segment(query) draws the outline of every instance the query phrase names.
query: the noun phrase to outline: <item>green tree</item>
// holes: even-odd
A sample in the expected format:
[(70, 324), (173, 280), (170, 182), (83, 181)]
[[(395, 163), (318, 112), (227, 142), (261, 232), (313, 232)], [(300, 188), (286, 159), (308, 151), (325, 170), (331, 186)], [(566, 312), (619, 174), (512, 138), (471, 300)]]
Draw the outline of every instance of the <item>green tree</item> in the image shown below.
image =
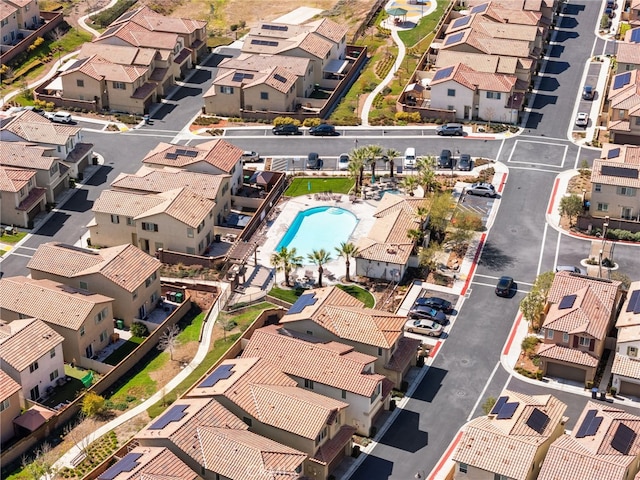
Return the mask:
[(474, 231), (473, 225), (474, 224), (470, 214), (464, 213), (460, 213), (455, 217), (455, 226), (447, 232), (447, 240), (453, 244), (453, 249), (457, 254), (462, 255), (464, 252), (464, 245), (472, 238)]
[(568, 217), (570, 226), (574, 226), (574, 220), (583, 210), (583, 202), (581, 197), (577, 195), (573, 194), (568, 196), (564, 196), (560, 201), (559, 206), (559, 212), (562, 217)]
[(394, 173), (395, 167), (395, 159), (400, 155), (399, 151), (392, 148), (390, 148), (386, 150), (385, 154), (389, 161), (389, 166), (390, 178), (394, 178), (395, 172)]
[(309, 261), (318, 266), (318, 275), (319, 273), (318, 282), (318, 286), (322, 289), (322, 277), (324, 269), (323, 270), (323, 265), (331, 261), (331, 257), (330, 253), (323, 249), (318, 250), (313, 250), (307, 257)]
[(418, 257), (420, 266), (429, 270), (430, 271), (434, 270), (437, 267), (436, 262), (436, 256), (441, 252), (441, 246), (435, 242), (431, 242), (427, 247), (420, 249)]
[(81, 410), (83, 415), (86, 417), (95, 417), (103, 413), (105, 409), (105, 400), (103, 397), (92, 391), (88, 391), (83, 397)]
[(439, 183), (436, 176), (434, 168), (435, 162), (435, 157), (431, 156), (419, 158), (416, 166), (418, 173), (419, 184), (423, 187), (425, 198), (430, 193), (437, 191), (439, 188)]
[(383, 148), (378, 145), (366, 145), (367, 159), (367, 163), (371, 169), (372, 178), (375, 178), (375, 169), (377, 160), (382, 157), (383, 153)]
[(287, 247), (283, 247), (279, 252), (274, 252), (271, 256), (270, 260), (276, 269), (276, 271), (283, 271), (284, 273), (286, 286), (290, 286), (289, 277), (292, 269), (302, 266), (302, 257), (298, 255), (296, 248), (287, 249)]
[(345, 278), (346, 282), (350, 282), (350, 259), (358, 255), (359, 251), (356, 245), (350, 242), (341, 242), (340, 247), (334, 247), (339, 256), (343, 257), (345, 259), (346, 269), (346, 273)]
[(364, 166), (367, 158), (365, 147), (353, 149), (349, 157), (350, 157), (348, 169), (349, 174), (351, 178), (354, 178), (355, 182), (355, 194), (357, 195), (362, 187)]
[(452, 208), (451, 195), (448, 193), (440, 193), (433, 196), (430, 211), (430, 224), (432, 229), (440, 232), (444, 232), (449, 222)]
[(548, 294), (555, 276), (554, 272), (545, 272), (537, 277), (530, 291), (520, 303), (520, 309), (524, 317), (529, 323), (532, 330), (536, 331), (540, 330), (542, 317)]
[(405, 189), (409, 195), (413, 197), (415, 194), (414, 192), (418, 185), (418, 180), (416, 176), (412, 175), (407, 175), (409, 176), (404, 177), (401, 183), (401, 187)]

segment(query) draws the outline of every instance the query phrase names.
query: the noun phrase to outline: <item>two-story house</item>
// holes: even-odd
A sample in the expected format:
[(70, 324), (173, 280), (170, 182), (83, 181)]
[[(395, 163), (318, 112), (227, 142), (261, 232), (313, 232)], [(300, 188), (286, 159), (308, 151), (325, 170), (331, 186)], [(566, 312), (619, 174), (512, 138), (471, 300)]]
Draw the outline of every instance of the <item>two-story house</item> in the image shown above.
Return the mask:
[(27, 265), (34, 280), (46, 279), (65, 284), (78, 289), (107, 296), (113, 299), (113, 318), (122, 319), (127, 327), (137, 319), (144, 319), (157, 305), (161, 298), (160, 278), (159, 271), (161, 265), (158, 260), (132, 245), (128, 244), (97, 250), (86, 249), (56, 242), (49, 242), (39, 246)]
[(202, 480), (201, 476), (191, 469), (167, 448), (129, 445), (131, 446), (113, 457), (116, 461), (108, 468), (100, 473), (95, 470), (84, 478), (88, 480), (128, 480), (161, 479)]
[(640, 417), (607, 404), (588, 401), (577, 420), (576, 425), (570, 433), (563, 435), (552, 443), (543, 462), (537, 480), (576, 479), (591, 479), (628, 480), (637, 479), (640, 468)]
[(33, 401), (39, 400), (55, 387), (59, 378), (65, 376), (62, 345), (64, 338), (43, 322), (33, 317), (0, 324), (0, 368), (22, 387), (23, 392)]
[(352, 346), (335, 342), (326, 342), (308, 335), (289, 330), (279, 325), (272, 325), (254, 331), (241, 356), (247, 358), (258, 357), (269, 360), (297, 382), (298, 386), (335, 399), (347, 402), (349, 406), (345, 410), (346, 424), (354, 426), (359, 434), (371, 437), (372, 428), (376, 419), (388, 405), (388, 396), (393, 385), (385, 376), (374, 373), (375, 357), (357, 352)]
[(620, 219), (629, 222), (640, 222), (640, 146), (603, 144), (601, 158), (595, 158), (591, 172), (591, 188), (589, 204), (589, 213), (592, 217), (601, 218)]
[(230, 176), (230, 186), (232, 196), (242, 185), (243, 180), (242, 157), (243, 150), (221, 139), (216, 139), (192, 146), (176, 145), (162, 142), (145, 156), (142, 162), (145, 166), (158, 169), (169, 167), (179, 168), (191, 172)]
[(7, 321), (32, 317), (40, 319), (64, 338), (63, 351), (65, 361), (89, 368), (83, 359), (93, 357), (110, 343), (114, 330), (112, 299), (103, 295), (73, 288), (61, 283), (57, 283), (46, 279), (36, 280), (21, 276), (0, 278), (0, 317)]
[(241, 420), (214, 399), (204, 398), (180, 398), (168, 410), (137, 433), (135, 439), (141, 447), (166, 447), (194, 471), (199, 472), (206, 480), (222, 478), (233, 480), (251, 480), (257, 478), (268, 480), (277, 480), (282, 477), (295, 480), (301, 476), (303, 464), (307, 457), (304, 453), (252, 432), (247, 424)]
[[(52, 122), (41, 115), (29, 110), (22, 110), (3, 122), (0, 128), (0, 139), (4, 142), (13, 142), (34, 144), (47, 149), (52, 149), (46, 153), (57, 158), (70, 170), (70, 175), (76, 178), (80, 178), (83, 171), (89, 165), (93, 155), (93, 144), (83, 142), (82, 128), (72, 125), (66, 125)], [(3, 150), (10, 147), (3, 146)]]
[(616, 74), (612, 77), (608, 94), (608, 122), (609, 138), (611, 143), (636, 145), (640, 144), (640, 76), (637, 69)]
[(21, 386), (6, 373), (0, 369), (0, 445), (3, 445), (15, 435), (13, 420), (20, 416), (23, 405), (22, 392)]
[(309, 477), (327, 480), (345, 455), (351, 454), (352, 438), (355, 428), (345, 424), (346, 403), (298, 387), (295, 381), (282, 372), (270, 362), (259, 358), (238, 358), (222, 362), (200, 382), (188, 392), (187, 397), (200, 397), (213, 398), (246, 423), (250, 431), (281, 443), (306, 454), (309, 458), (304, 461), (304, 474)]
[(2, 41), (2, 45), (12, 45), (18, 38), (20, 26), (18, 22), (18, 8), (8, 2), (0, 2), (0, 34)]
[(629, 4), (628, 13), (628, 19), (630, 24), (635, 27), (640, 26), (640, 0), (630, 0)]
[(616, 73), (622, 73), (640, 68), (640, 42), (640, 28), (638, 28), (627, 31), (624, 42), (616, 42)]
[(417, 348), (420, 344), (419, 340), (405, 337), (403, 330), (406, 317), (375, 309), (365, 308), (363, 303), (347, 293), (333, 286), (316, 289), (301, 296), (280, 320), (281, 325), (288, 330), (305, 334), (324, 341), (336, 342), (353, 346), (359, 352), (376, 358), (374, 366), (375, 371), (391, 380), (396, 388), (402, 388), (403, 378), (411, 366), (415, 365)]
[(115, 190), (104, 190), (94, 203), (92, 210), (95, 216), (88, 226), (92, 245), (112, 247), (128, 242), (153, 256), (160, 249), (198, 255), (203, 254), (213, 240), (214, 212), (214, 202), (185, 187), (156, 194), (135, 193)]
[(16, 8), (18, 28), (23, 29), (30, 29), (28, 30), (36, 29), (40, 24), (40, 12), (38, 2), (37, 0), (3, 0), (3, 2)]
[(13, 225), (26, 228), (31, 228), (32, 222), (39, 213), (45, 211), (46, 207), (46, 189), (38, 187), (36, 183), (37, 171), (20, 168), (12, 168), (0, 166), (0, 196), (2, 199), (0, 206), (0, 218), (2, 218), (2, 223), (8, 225)]
[(612, 385), (620, 394), (640, 397), (640, 281), (634, 281), (630, 285), (627, 297), (616, 322), (617, 334), (617, 341), (615, 355), (611, 371), (613, 375)]
[(548, 294), (542, 331), (544, 342), (538, 349), (538, 354), (541, 360), (540, 365), (544, 376), (559, 377), (582, 383), (593, 381), (599, 361), (603, 352), (606, 338), (613, 326), (622, 295), (621, 282), (585, 276), (568, 272), (557, 272)]
[(567, 419), (564, 415), (567, 405), (550, 395), (531, 396), (516, 392), (504, 390), (487, 415), (475, 418), (463, 427), (463, 432), (458, 445), (451, 458), (456, 462), (454, 479), (492, 480), (497, 479), (524, 480), (536, 480), (541, 464), (552, 443), (564, 433), (564, 425)]

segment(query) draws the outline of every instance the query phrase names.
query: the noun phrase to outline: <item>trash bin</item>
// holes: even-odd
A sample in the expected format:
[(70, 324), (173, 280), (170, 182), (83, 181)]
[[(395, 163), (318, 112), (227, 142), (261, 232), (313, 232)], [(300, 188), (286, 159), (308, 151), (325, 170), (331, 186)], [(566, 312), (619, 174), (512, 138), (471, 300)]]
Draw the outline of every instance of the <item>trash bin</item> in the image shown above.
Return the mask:
[(183, 293), (181, 292), (176, 292), (175, 295), (175, 301), (178, 303), (182, 303), (183, 301)]
[(215, 241), (216, 243), (220, 243), (221, 241), (221, 234), (215, 234)]
[(145, 124), (149, 124), (150, 119), (150, 115), (149, 114), (145, 114), (143, 117), (144, 122)]
[(597, 399), (598, 389), (597, 387), (593, 387), (591, 390), (591, 393), (592, 399)]
[(171, 291), (168, 291), (166, 295), (168, 300), (174, 302), (175, 302), (175, 292)]
[(124, 320), (120, 319), (116, 319), (116, 325), (118, 329), (124, 329)]
[(602, 400), (606, 400), (606, 391), (601, 391), (600, 394), (600, 398), (598, 399)]

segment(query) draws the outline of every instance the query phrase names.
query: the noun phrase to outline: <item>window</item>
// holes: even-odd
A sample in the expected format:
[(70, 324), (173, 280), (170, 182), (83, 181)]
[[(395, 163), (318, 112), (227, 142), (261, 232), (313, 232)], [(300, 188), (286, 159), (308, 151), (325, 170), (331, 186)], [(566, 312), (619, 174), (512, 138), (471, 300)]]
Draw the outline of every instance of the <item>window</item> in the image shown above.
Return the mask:
[(30, 396), (31, 400), (36, 400), (40, 397), (39, 392), (39, 386), (36, 385), (36, 386), (31, 389), (30, 392)]
[(267, 100), (269, 99), (269, 95), (268, 92), (261, 92), (260, 95), (261, 100)]
[(594, 191), (597, 192), (601, 192), (602, 190), (602, 184), (597, 183), (595, 184), (594, 185)]
[(132, 297), (134, 301), (138, 296), (138, 294), (137, 289), (132, 293)]
[(155, 242), (154, 245), (156, 251), (163, 249), (163, 243), (161, 242)]
[(346, 390), (343, 389), (341, 392), (341, 397), (342, 399), (346, 399), (347, 398), (347, 394)]
[(204, 229), (205, 225), (205, 221), (203, 220), (197, 228), (197, 233), (199, 233)]
[(229, 86), (221, 86), (220, 88), (220, 92), (223, 94), (233, 94), (234, 92), (234, 88)]
[(635, 124), (636, 126), (640, 126), (640, 117), (635, 117)]
[(635, 188), (627, 187), (617, 187), (617, 193), (618, 195), (627, 196), (635, 196), (636, 194), (636, 190)]
[(126, 88), (126, 84), (123, 82), (115, 82), (114, 80), (113, 84), (113, 88), (116, 89), (120, 89), (125, 90)]
[(312, 380), (306, 379), (305, 378), (304, 384), (305, 388), (309, 388), (309, 389), (313, 390), (314, 386), (314, 382)]
[(55, 379), (59, 377), (59, 373), (57, 369), (50, 373), (50, 381), (54, 381)]
[(53, 348), (50, 352), (50, 358), (54, 358), (56, 355), (55, 348)]
[(135, 223), (132, 217), (126, 217), (126, 222), (127, 226), (134, 226), (135, 224)]
[(106, 341), (108, 337), (107, 331), (105, 330), (103, 331), (102, 331), (99, 338), (100, 338), (100, 342), (102, 343)]
[(579, 338), (579, 345), (585, 347), (589, 347), (590, 343), (590, 338), (581, 336)]
[(382, 356), (383, 350), (381, 347), (378, 347), (378, 356)]
[(451, 97), (455, 97), (455, 93), (456, 93), (455, 89), (447, 89), (447, 96)]
[(319, 445), (322, 440), (327, 436), (327, 427), (325, 427), (317, 436), (315, 441), (316, 445)]
[(109, 308), (104, 308), (103, 310), (98, 313), (95, 317), (95, 323), (97, 324), (99, 323), (107, 317), (108, 309)]
[(627, 110), (622, 109), (620, 110), (619, 111), (619, 118), (624, 118), (626, 111)]
[[(0, 26), (4, 26), (8, 24), (8, 18), (7, 18), (0, 20)], [(8, 37), (4, 36), (6, 37), (2, 37), (6, 39)]]
[(569, 341), (569, 334), (565, 332), (563, 332), (563, 343), (568, 343)]
[(370, 398), (370, 402), (371, 404), (374, 403), (374, 402), (379, 395), (379, 391), (377, 387), (376, 389), (373, 394), (372, 394)]
[(604, 203), (598, 203), (597, 206), (597, 211), (601, 211), (606, 212), (608, 211), (608, 204)]
[(29, 367), (30, 373), (32, 373), (39, 368), (39, 365), (37, 361), (35, 362), (33, 362)]
[(154, 304), (158, 301), (159, 297), (159, 296), (158, 292), (153, 292), (153, 293), (150, 298), (150, 302), (153, 304)]
[(117, 215), (113, 215), (113, 214), (109, 217), (111, 217), (111, 223), (118, 224), (119, 224), (119, 216)]
[(142, 222), (142, 230), (158, 232), (158, 225), (154, 223), (146, 222)]
[(489, 99), (497, 99), (497, 100), (501, 99), (501, 92), (492, 92), (488, 91), (487, 93), (486, 91), (486, 98)]
[(79, 330), (80, 336), (84, 336), (85, 334), (85, 327), (83, 326), (81, 326)]
[(191, 255), (195, 255), (195, 249), (192, 247), (187, 247), (186, 249), (186, 253)]
[(5, 410), (9, 408), (10, 404), (10, 403), (9, 399), (5, 399), (0, 402), (0, 412)]
[(638, 353), (638, 348), (633, 346), (628, 346), (627, 349), (627, 356), (632, 357), (637, 357)]
[(494, 480), (509, 480), (509, 477), (508, 477), (504, 475), (499, 474), (495, 473), (497, 474), (494, 474)]
[(554, 330), (550, 329), (547, 329), (546, 332), (546, 338), (549, 339), (553, 339), (554, 335)]
[(194, 232), (193, 228), (187, 228), (187, 237), (189, 238), (193, 238), (194, 236)]
[(77, 79), (76, 81), (77, 87), (84, 87), (84, 80), (80, 79)]
[(464, 463), (459, 463), (459, 467), (458, 469), (460, 473), (467, 473), (468, 471), (468, 465)]

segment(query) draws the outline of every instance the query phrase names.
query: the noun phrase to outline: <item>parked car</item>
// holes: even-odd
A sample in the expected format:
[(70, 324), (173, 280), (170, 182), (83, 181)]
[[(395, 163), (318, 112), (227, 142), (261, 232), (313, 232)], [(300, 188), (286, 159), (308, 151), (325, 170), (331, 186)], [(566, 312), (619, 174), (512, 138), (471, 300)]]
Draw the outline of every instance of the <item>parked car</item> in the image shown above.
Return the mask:
[(39, 114), (43, 116), (45, 115), (45, 110), (44, 110), (41, 108), (34, 106), (25, 106), (24, 108), (25, 110), (29, 110)]
[(55, 112), (46, 112), (45, 117), (53, 122), (69, 124), (73, 121), (70, 113), (63, 111), (59, 111)]
[(425, 306), (415, 306), (410, 310), (408, 315), (410, 319), (424, 319), (433, 321), (442, 325), (444, 325), (447, 323), (447, 319), (446, 315), (442, 312), (432, 308)]
[(587, 127), (588, 125), (589, 120), (589, 116), (587, 113), (581, 112), (577, 115), (575, 122), (576, 126), (583, 127)]
[(404, 330), (411, 333), (417, 333), (435, 337), (441, 336), (443, 330), (443, 326), (433, 321), (429, 320), (419, 319), (409, 320), (405, 323)]
[(611, 19), (613, 19), (615, 16), (615, 10), (612, 8), (606, 8), (604, 13), (605, 13), (606, 17), (607, 16)]
[(415, 301), (414, 306), (424, 306), (429, 307), (433, 309), (441, 311), (449, 315), (453, 310), (452, 303), (444, 299), (437, 297), (420, 297)]
[(514, 278), (507, 276), (502, 276), (498, 281), (495, 290), (496, 295), (503, 297), (511, 297), (511, 291), (514, 286)]
[(457, 169), (461, 171), (469, 171), (472, 169), (473, 163), (469, 154), (461, 154), (458, 160), (457, 165)]
[(451, 151), (447, 149), (443, 149), (440, 154), (438, 158), (438, 167), (441, 168), (452, 168), (453, 163), (452, 155)]
[(309, 129), (309, 134), (313, 136), (338, 136), (339, 134), (335, 129), (334, 125), (326, 124), (320, 124)]
[(345, 153), (344, 153), (339, 156), (338, 161), (338, 169), (341, 170), (348, 170), (349, 164), (349, 155)]
[(575, 266), (561, 265), (557, 265), (555, 269), (555, 272), (565, 271), (579, 274), (586, 275), (586, 271), (583, 269), (579, 267)]
[(258, 153), (254, 151), (244, 151), (241, 157), (243, 164), (249, 162), (253, 163), (258, 162), (260, 161), (260, 157)]
[(590, 85), (585, 85), (583, 89), (582, 97), (586, 100), (593, 100), (595, 96), (595, 89)]
[(320, 170), (323, 166), (323, 160), (320, 158), (318, 153), (312, 152), (308, 154), (307, 165), (307, 169), (314, 170)]
[(448, 124), (441, 125), (436, 128), (436, 133), (441, 136), (462, 136), (464, 133), (462, 124), (456, 123), (446, 123)]
[(302, 131), (300, 131), (299, 127), (293, 124), (282, 124), (272, 128), (272, 133), (275, 135), (302, 135)]
[(488, 183), (481, 182), (479, 183), (474, 183), (469, 187), (465, 189), (468, 194), (488, 197), (495, 197), (497, 194), (493, 185)]

